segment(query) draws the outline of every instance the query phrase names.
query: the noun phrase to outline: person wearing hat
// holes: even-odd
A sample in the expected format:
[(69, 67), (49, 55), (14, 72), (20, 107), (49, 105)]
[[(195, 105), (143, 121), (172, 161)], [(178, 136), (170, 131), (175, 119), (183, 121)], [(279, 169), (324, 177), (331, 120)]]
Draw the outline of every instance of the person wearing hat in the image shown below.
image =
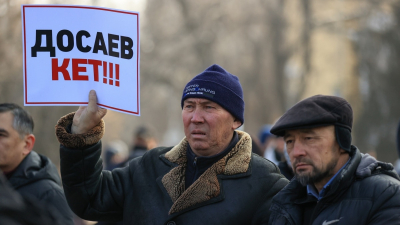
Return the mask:
[(284, 137), (288, 152), (295, 176), (287, 186), (273, 198), (269, 224), (290, 225), (310, 224), (314, 225), (343, 224), (400, 224), (400, 181), (391, 164), (378, 161), (374, 158), (367, 154), (362, 154), (358, 148), (351, 144), (351, 135), (353, 115), (351, 106), (345, 99), (333, 96), (316, 95), (301, 101), (288, 110), (275, 124), (271, 129), (271, 133)]
[(65, 193), (71, 208), (79, 216), (87, 220), (122, 221), (126, 224), (165, 224), (169, 225), (180, 224), (216, 224), (220, 225), (259, 224), (267, 224), (272, 197), (280, 191), (288, 182), (279, 172), (278, 168), (267, 160), (252, 153), (251, 139), (248, 133), (234, 130), (244, 124), (244, 108), (243, 93), (238, 78), (217, 65), (212, 65), (187, 83), (183, 91), (181, 102), (183, 123), (185, 136), (180, 143), (172, 147), (159, 147), (146, 152), (143, 156), (131, 160), (128, 166), (110, 171), (103, 170), (100, 158), (101, 148), (101, 138), (104, 132), (104, 123), (102, 119), (107, 111), (98, 107), (95, 91), (90, 91), (88, 107), (79, 107), (78, 112), (69, 114), (61, 118), (56, 126), (56, 134), (60, 142), (61, 172)]

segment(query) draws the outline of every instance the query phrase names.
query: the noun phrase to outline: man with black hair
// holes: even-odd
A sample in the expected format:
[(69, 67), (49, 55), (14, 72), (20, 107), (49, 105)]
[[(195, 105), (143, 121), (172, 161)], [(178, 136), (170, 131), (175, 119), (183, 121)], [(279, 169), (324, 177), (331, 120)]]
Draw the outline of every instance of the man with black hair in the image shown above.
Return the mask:
[(288, 182), (279, 172), (278, 168), (267, 160), (252, 153), (251, 137), (246, 132), (235, 130), (244, 123), (244, 105), (242, 89), (238, 78), (217, 65), (212, 65), (187, 83), (183, 91), (181, 101), (183, 126), (185, 135), (181, 142), (172, 147), (160, 147), (147, 151), (144, 155), (131, 160), (127, 167), (107, 171), (103, 170), (100, 158), (101, 148), (101, 137), (104, 131), (103, 119), (107, 111), (98, 107), (95, 90), (90, 92), (88, 106), (79, 108), (77, 112), (69, 114), (60, 119), (56, 127), (56, 133), (61, 145), (60, 151), (61, 159), (61, 171), (65, 193), (71, 207), (78, 216), (88, 220), (121, 221), (125, 224), (212, 225), (259, 225), (268, 223), (270, 205), (272, 197), (282, 189)]
[(61, 181), (55, 166), (48, 158), (33, 151), (35, 140), (33, 133), (34, 122), (29, 113), (17, 105), (9, 103), (0, 104), (0, 169), (8, 180), (9, 184), (18, 192), (23, 196), (30, 198), (36, 199), (41, 203), (52, 209), (52, 213), (57, 220), (62, 224), (69, 225), (73, 225), (73, 215), (67, 204), (61, 185)]
[(305, 224), (319, 225), (338, 224), (400, 224), (400, 181), (391, 164), (378, 161), (374, 158), (367, 154), (362, 154), (355, 146), (351, 145), (351, 133), (353, 116), (350, 104), (342, 98), (333, 96), (316, 95), (299, 102), (287, 111), (276, 123), (271, 130), (271, 133), (284, 137), (288, 152), (295, 176), (287, 186), (279, 193), (273, 199), (269, 224), (277, 224), (281, 225), (290, 224), (296, 225)]

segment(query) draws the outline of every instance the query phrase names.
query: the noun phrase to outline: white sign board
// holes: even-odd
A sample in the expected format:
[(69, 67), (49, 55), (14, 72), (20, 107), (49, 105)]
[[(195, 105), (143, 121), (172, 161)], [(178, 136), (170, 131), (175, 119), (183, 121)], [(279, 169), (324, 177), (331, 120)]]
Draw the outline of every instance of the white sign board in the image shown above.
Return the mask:
[(139, 40), (139, 13), (135, 12), (96, 7), (68, 5), (21, 5), (22, 16), (24, 85), (24, 106), (56, 106), (87, 105), (89, 90), (96, 90), (99, 106), (113, 110), (139, 116), (140, 96), (139, 62), (140, 58)]

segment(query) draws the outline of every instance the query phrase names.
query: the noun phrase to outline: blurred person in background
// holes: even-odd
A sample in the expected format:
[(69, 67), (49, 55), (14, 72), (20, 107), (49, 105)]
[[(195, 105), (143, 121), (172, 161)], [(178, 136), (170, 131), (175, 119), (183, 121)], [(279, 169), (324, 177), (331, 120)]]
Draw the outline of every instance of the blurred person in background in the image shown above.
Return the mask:
[(128, 145), (124, 142), (121, 140), (114, 140), (110, 142), (109, 142), (106, 147), (104, 151), (103, 156), (105, 166), (104, 166), (106, 170), (111, 170), (124, 166), (128, 157)]
[(283, 136), (295, 176), (287, 186), (273, 198), (269, 225), (299, 224), (310, 224), (314, 225), (327, 224), (392, 224), (400, 224), (400, 182), (399, 177), (390, 163), (380, 162), (368, 154), (361, 153), (359, 149), (351, 144), (352, 137), (351, 135), (353, 116), (352, 108), (348, 102), (342, 98), (333, 96), (316, 95), (301, 101), (288, 110), (275, 124), (271, 130), (273, 134)]
[(286, 150), (285, 144), (282, 137), (278, 137), (270, 132), (272, 125), (266, 124), (261, 129), (259, 133), (259, 137), (261, 145), (264, 150), (262, 156), (268, 159), (273, 162), (279, 167), (280, 171), (288, 180), (292, 179), (294, 175), (293, 171), (291, 167), (290, 160)]
[(259, 133), (260, 139), (261, 142), (264, 149), (264, 154), (263, 156), (277, 165), (282, 161), (283, 162), (285, 161), (284, 154), (284, 149), (285, 145), (284, 141), (282, 137), (278, 137), (275, 135), (271, 134), (270, 130), (272, 126), (267, 124), (263, 126)]
[(260, 142), (258, 141), (257, 137), (255, 137), (251, 135), (252, 143), (252, 152), (260, 156), (261, 157), (263, 157), (263, 153)]
[(120, 167), (125, 166), (126, 161), (128, 158), (128, 146), (124, 141), (120, 140), (112, 140), (114, 141), (109, 142), (106, 147), (103, 154), (104, 164), (104, 168), (107, 170), (112, 170)]
[(238, 78), (217, 65), (212, 65), (187, 83), (183, 91), (181, 100), (182, 114), (185, 137), (176, 146), (155, 148), (130, 161), (128, 166), (110, 171), (103, 170), (99, 157), (101, 149), (101, 140), (104, 130), (104, 123), (102, 119), (106, 113), (106, 109), (98, 108), (95, 90), (90, 92), (88, 106), (80, 107), (76, 113), (71, 113), (61, 118), (56, 127), (56, 134), (60, 142), (61, 172), (65, 191), (69, 204), (76, 214), (88, 220), (122, 221), (126, 224), (191, 224), (228, 225), (267, 224), (270, 212), (269, 210), (272, 197), (282, 189), (288, 182), (273, 163), (252, 153), (250, 134), (236, 129), (244, 123), (244, 109), (243, 92)]
[(141, 156), (147, 151), (154, 148), (158, 146), (157, 139), (156, 141), (154, 130), (148, 126), (146, 126), (142, 125), (137, 128), (134, 133), (133, 145), (131, 149), (130, 150), (128, 161), (137, 157)]
[(268, 143), (270, 139), (271, 136), (272, 138), (272, 133), (271, 135), (270, 130), (272, 126), (273, 125), (265, 124), (260, 130), (258, 136), (258, 138), (260, 142), (260, 146), (262, 150), (262, 154), (264, 155), (264, 153), (268, 145)]
[(11, 186), (22, 195), (33, 197), (43, 204), (53, 208), (55, 215), (62, 224), (69, 225), (73, 225), (73, 216), (72, 212), (67, 204), (61, 185), (61, 181), (56, 167), (48, 158), (33, 151), (35, 140), (33, 133), (34, 123), (32, 118), (27, 111), (15, 104), (9, 103), (0, 104), (0, 167)]
[(283, 161), (278, 162), (278, 166), (282, 174), (289, 180), (291, 180), (294, 176), (294, 174), (291, 163), (290, 158), (287, 151), (286, 147), (285, 146), (283, 156), (284, 154)]

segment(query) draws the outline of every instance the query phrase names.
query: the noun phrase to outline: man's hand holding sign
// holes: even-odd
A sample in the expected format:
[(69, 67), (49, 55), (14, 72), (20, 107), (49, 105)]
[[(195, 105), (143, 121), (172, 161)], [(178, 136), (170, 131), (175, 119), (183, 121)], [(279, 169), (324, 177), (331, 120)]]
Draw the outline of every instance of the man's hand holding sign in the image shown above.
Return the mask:
[(80, 106), (78, 110), (76, 112), (74, 116), (73, 121), (71, 128), (71, 132), (74, 134), (82, 134), (86, 133), (98, 124), (99, 124), (102, 118), (106, 115), (107, 111), (107, 109), (99, 107), (97, 104), (97, 96), (95, 91), (91, 90), (89, 94), (89, 101), (87, 106)]

